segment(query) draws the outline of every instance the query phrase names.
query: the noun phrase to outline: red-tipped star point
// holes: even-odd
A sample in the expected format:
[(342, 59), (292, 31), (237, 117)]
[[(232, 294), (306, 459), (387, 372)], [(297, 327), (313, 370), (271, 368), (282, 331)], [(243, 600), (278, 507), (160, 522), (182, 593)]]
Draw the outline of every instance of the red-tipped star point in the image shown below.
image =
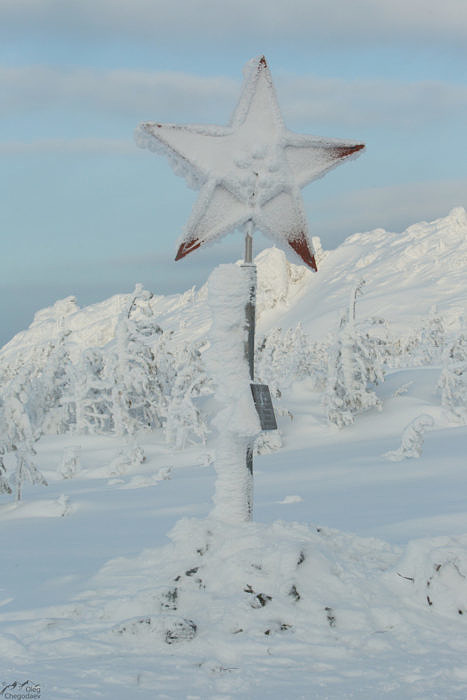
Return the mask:
[(316, 261), (314, 256), (310, 251), (305, 233), (302, 233), (299, 237), (295, 237), (292, 239), (288, 239), (288, 243), (292, 248), (308, 267), (317, 272), (317, 268)]
[(184, 242), (180, 245), (175, 258), (175, 262), (181, 259), (187, 255), (201, 246), (201, 242), (197, 239), (191, 239), (190, 241)]
[(336, 146), (331, 149), (334, 155), (339, 158), (345, 158), (358, 152), (365, 148), (365, 144), (358, 144), (351, 146)]

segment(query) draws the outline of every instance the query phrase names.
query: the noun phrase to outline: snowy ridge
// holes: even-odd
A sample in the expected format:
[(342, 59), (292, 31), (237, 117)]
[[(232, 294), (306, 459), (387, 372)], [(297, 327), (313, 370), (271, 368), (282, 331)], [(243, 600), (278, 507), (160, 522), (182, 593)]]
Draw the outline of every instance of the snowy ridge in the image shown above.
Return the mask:
[[(67, 345), (74, 361), (82, 350), (93, 347), (103, 347), (114, 340), (117, 322), (122, 311), (128, 308), (135, 294), (118, 294), (104, 301), (82, 308), (78, 306), (75, 297), (69, 297), (37, 312), (32, 323), (27, 330), (20, 332), (0, 350), (0, 369), (10, 365), (14, 367), (18, 361), (22, 363), (40, 359), (41, 350), (69, 331)], [(289, 263), (281, 250), (274, 248), (262, 252), (256, 259), (259, 271), (257, 303), (257, 314), (259, 321), (263, 315), (275, 309), (286, 310), (303, 294), (311, 274), (304, 266)], [(154, 318), (163, 330), (171, 332), (176, 341), (194, 340), (205, 337), (211, 325), (211, 319), (207, 301), (207, 284), (197, 291), (195, 287), (181, 294), (167, 295), (153, 295), (149, 303)], [(319, 240), (315, 239), (315, 245), (319, 245)]]
[[(255, 257), (258, 268), (257, 314), (259, 332), (278, 325), (283, 328), (294, 327), (299, 321), (312, 338), (317, 339), (336, 328), (342, 309), (346, 307), (349, 293), (363, 278), (366, 282), (366, 291), (359, 304), (359, 315), (363, 317), (382, 316), (403, 331), (414, 327), (435, 308), (450, 326), (456, 329), (467, 314), (465, 291), (465, 271), (467, 264), (467, 212), (460, 207), (452, 210), (448, 216), (434, 221), (414, 224), (401, 234), (387, 232), (382, 229), (352, 235), (335, 250), (323, 252), (318, 238), (313, 240), (319, 268), (318, 273), (313, 273), (304, 266), (288, 262), (283, 252), (277, 248), (267, 249)], [(65, 329), (70, 331), (71, 350), (105, 345), (114, 339), (116, 323), (121, 310), (131, 301), (131, 294), (122, 294), (81, 309), (73, 297), (58, 301), (52, 306), (37, 312), (30, 328), (18, 334), (0, 350), (0, 369), (20, 358), (22, 362), (27, 362), (40, 352), (40, 347), (58, 338)], [(194, 288), (181, 294), (152, 296), (151, 307), (160, 326), (181, 340), (204, 338), (211, 324), (207, 303), (207, 289), (204, 285), (199, 291)]]
[(420, 319), (434, 311), (441, 314), (447, 326), (458, 328), (467, 311), (467, 302), (465, 292), (465, 277), (467, 265), (467, 212), (461, 207), (452, 210), (448, 216), (434, 221), (414, 224), (401, 234), (387, 232), (382, 229), (351, 235), (336, 249), (329, 252), (319, 268), (318, 274), (310, 277), (306, 293), (281, 323), (291, 327), (300, 321), (311, 337), (317, 339), (334, 329), (341, 310), (346, 307), (348, 294), (363, 278), (366, 282), (365, 293), (359, 302), (359, 318), (376, 316), (384, 318), (403, 332), (420, 325)]

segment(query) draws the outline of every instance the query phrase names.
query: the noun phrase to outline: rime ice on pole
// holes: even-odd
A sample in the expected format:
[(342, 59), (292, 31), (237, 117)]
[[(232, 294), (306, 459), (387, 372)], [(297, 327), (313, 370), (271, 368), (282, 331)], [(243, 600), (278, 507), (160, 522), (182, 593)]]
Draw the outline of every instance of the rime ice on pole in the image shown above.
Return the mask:
[(261, 56), (246, 63), (244, 84), (239, 101), (228, 126), (163, 124), (152, 122), (140, 123), (135, 138), (139, 146), (168, 156), (175, 172), (185, 178), (190, 186), (201, 191), (179, 244), (177, 260), (198, 248), (252, 222), (254, 229), (258, 229), (280, 245), (288, 244), (309, 267), (316, 270), (314, 251), (308, 235), (308, 229), (300, 189), (308, 183), (319, 178), (345, 160), (359, 155), (365, 145), (352, 142), (297, 134), (286, 129), (281, 115), (271, 77), (265, 58)]
[(246, 522), (252, 517), (247, 506), (252, 502), (252, 477), (245, 465), (245, 454), (247, 447), (261, 431), (258, 417), (251, 397), (249, 370), (244, 354), (245, 336), (245, 303), (249, 290), (249, 280), (238, 265), (219, 265), (210, 275), (208, 283), (208, 299), (213, 321), (209, 335), (210, 347), (205, 354), (206, 365), (215, 383), (215, 398), (220, 408), (213, 423), (218, 432), (215, 467), (217, 473), (213, 515), (226, 522)]

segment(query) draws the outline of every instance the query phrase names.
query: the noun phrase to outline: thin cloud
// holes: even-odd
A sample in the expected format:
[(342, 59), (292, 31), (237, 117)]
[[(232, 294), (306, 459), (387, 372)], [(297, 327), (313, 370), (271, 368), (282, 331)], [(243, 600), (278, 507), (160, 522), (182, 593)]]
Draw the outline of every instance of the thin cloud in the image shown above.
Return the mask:
[(323, 246), (329, 248), (338, 245), (349, 235), (356, 232), (363, 232), (382, 227), (389, 231), (400, 232), (412, 224), (424, 220), (430, 220), (447, 215), (453, 207), (462, 206), (467, 209), (467, 179), (449, 180), (407, 183), (375, 188), (367, 188), (340, 195), (337, 207), (335, 198), (325, 198), (311, 205), (308, 199), (309, 220), (312, 234), (322, 236)]
[(18, 141), (0, 142), (0, 155), (22, 155), (47, 153), (64, 154), (117, 154), (121, 155), (134, 154), (137, 152), (137, 148), (131, 139), (127, 141), (115, 139), (77, 138), (68, 140), (62, 139), (47, 139), (28, 142), (22, 141)]
[(61, 69), (38, 66), (29, 66), (18, 68), (0, 68), (0, 91), (3, 97), (2, 111), (3, 115), (29, 110), (49, 110), (57, 107), (123, 115), (137, 115), (141, 118), (169, 119), (184, 113), (195, 115), (212, 111), (216, 113), (235, 102), (239, 84), (226, 77), (203, 77), (174, 72), (148, 72), (125, 70)]
[(388, 44), (398, 42), (429, 41), (435, 44), (464, 45), (467, 32), (467, 3), (463, 0), (389, 0), (276, 0), (228, 0), (216, 3), (211, 0), (171, 0), (69, 0), (3, 0), (0, 10), (0, 25), (5, 33), (23, 31), (55, 32), (67, 36), (85, 36), (89, 38), (118, 33), (122, 36), (166, 43), (181, 39), (193, 43), (208, 41), (212, 45), (235, 37), (238, 44), (243, 38), (261, 41), (272, 39), (347, 45), (357, 42), (369, 45)]
[[(116, 117), (132, 117), (136, 123), (141, 120), (227, 122), (237, 101), (241, 82), (222, 76), (207, 77), (175, 72), (146, 72), (131, 70), (56, 69), (37, 66), (0, 69), (0, 92), (4, 97), (3, 116), (42, 110), (66, 109)], [(467, 85), (437, 81), (411, 82), (376, 80), (360, 80), (348, 81), (338, 78), (298, 77), (281, 73), (276, 78), (279, 99), (287, 123), (313, 124), (323, 122), (353, 127), (371, 126), (375, 127), (406, 128), (421, 124), (425, 125), (455, 122), (467, 112)]]
[(285, 118), (295, 122), (324, 122), (332, 124), (336, 123), (359, 127), (365, 126), (378, 127), (402, 128), (434, 124), (439, 125), (441, 121), (465, 120), (467, 108), (467, 84), (454, 84), (436, 81), (403, 82), (392, 80), (361, 80), (347, 81), (342, 79), (320, 78), (313, 76), (298, 77), (289, 75), (280, 77), (276, 80)]

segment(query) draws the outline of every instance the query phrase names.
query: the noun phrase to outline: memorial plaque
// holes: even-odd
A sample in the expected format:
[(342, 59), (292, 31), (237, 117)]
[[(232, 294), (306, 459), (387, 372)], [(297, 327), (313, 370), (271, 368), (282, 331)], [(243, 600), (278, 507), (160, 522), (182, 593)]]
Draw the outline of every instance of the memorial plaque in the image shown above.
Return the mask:
[(251, 389), (255, 406), (260, 420), (261, 428), (264, 431), (277, 430), (277, 425), (270, 393), (268, 386), (263, 384), (251, 384)]

